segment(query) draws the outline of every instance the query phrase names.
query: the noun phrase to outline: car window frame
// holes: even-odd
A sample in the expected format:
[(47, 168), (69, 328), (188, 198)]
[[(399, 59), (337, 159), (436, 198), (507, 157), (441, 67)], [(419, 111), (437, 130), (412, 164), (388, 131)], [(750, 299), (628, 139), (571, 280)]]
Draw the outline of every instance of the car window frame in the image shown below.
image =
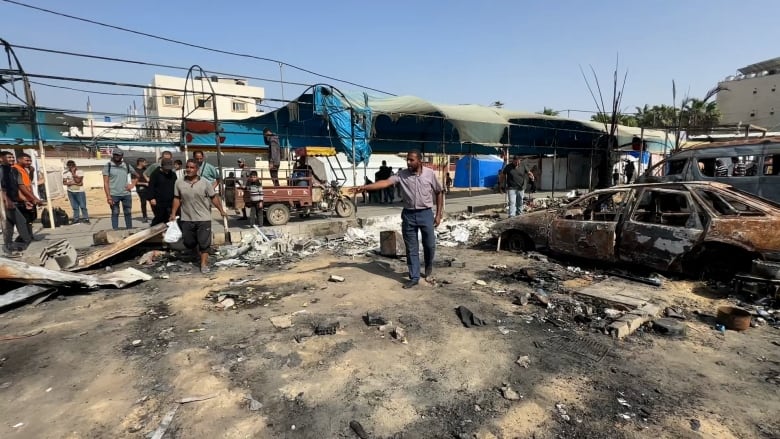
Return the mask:
[[(645, 226), (654, 226), (669, 227), (689, 229), (704, 230), (705, 224), (700, 217), (699, 214), (702, 208), (700, 201), (696, 198), (690, 189), (684, 186), (680, 188), (655, 187), (651, 186), (649, 187), (644, 187), (638, 190), (634, 198), (633, 205), (626, 219), (629, 223)], [(645, 193), (649, 191), (678, 194), (685, 196), (688, 201), (692, 211), (690, 214), (694, 219), (695, 225), (693, 228), (686, 225), (681, 226), (673, 224), (666, 224), (654, 222), (641, 221), (634, 219), (641, 200)]]

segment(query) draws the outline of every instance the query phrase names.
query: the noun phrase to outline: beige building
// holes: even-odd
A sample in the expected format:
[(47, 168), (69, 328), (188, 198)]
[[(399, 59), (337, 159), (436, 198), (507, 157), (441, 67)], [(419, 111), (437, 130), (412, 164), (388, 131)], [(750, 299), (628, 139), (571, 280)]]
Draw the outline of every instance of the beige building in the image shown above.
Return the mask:
[(736, 124), (750, 124), (757, 125), (775, 132), (780, 126), (780, 82), (780, 57), (750, 65), (739, 69), (737, 75), (729, 76), (719, 83), (719, 87), (726, 89), (717, 93), (717, 104), (722, 114), (721, 123), (725, 125)]
[[(203, 120), (213, 120), (213, 110), (216, 105), (218, 119), (224, 120), (246, 119), (264, 114), (259, 106), (264, 98), (264, 87), (249, 86), (247, 79), (229, 78), (213, 76), (206, 78), (196, 77), (187, 82), (186, 78), (160, 75), (154, 75), (153, 81), (145, 91), (146, 113), (151, 118), (149, 122), (153, 125), (152, 134), (157, 133), (160, 139), (179, 139), (183, 107), (188, 118)], [(217, 96), (213, 100), (211, 94), (212, 86)]]

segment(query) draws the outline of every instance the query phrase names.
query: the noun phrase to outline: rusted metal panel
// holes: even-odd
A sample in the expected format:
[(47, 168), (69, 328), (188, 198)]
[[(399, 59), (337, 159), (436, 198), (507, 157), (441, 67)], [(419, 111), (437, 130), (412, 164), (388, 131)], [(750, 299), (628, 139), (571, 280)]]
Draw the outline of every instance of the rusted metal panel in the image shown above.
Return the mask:
[(550, 242), (550, 249), (556, 252), (563, 253), (585, 258), (606, 261), (614, 260), (614, 251), (616, 236), (616, 222), (561, 220), (556, 220), (551, 223)]
[(678, 262), (680, 258), (694, 248), (701, 236), (703, 230), (657, 224), (647, 224), (635, 222), (626, 222), (623, 228), (618, 252), (621, 260), (635, 263), (661, 270), (675, 270), (674, 263)]

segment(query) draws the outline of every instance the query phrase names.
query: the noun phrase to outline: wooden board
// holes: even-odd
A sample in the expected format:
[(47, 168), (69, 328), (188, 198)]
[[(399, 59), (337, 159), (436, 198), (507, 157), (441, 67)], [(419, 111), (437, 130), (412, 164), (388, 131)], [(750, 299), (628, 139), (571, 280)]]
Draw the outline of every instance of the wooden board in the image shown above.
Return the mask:
[(574, 294), (589, 297), (623, 305), (632, 308), (637, 308), (646, 304), (651, 301), (657, 293), (658, 288), (634, 282), (611, 278), (573, 291)]
[(166, 223), (162, 223), (133, 234), (125, 238), (120, 241), (103, 248), (97, 250), (79, 259), (77, 265), (69, 269), (69, 271), (78, 271), (89, 268), (143, 242), (163, 233), (167, 228)]

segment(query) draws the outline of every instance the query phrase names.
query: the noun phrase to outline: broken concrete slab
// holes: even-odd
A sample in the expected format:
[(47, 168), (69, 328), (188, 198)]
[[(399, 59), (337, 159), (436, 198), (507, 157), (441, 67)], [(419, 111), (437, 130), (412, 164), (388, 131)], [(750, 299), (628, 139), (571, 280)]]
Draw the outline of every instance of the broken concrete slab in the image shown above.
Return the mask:
[(654, 287), (634, 282), (627, 281), (619, 279), (610, 278), (600, 282), (572, 291), (573, 294), (607, 302), (619, 304), (632, 309), (644, 306), (652, 300), (658, 298), (658, 289)]
[(652, 304), (646, 304), (641, 307), (629, 311), (610, 324), (606, 330), (615, 338), (621, 339), (633, 333), (646, 323), (651, 321), (659, 315), (661, 310), (659, 306)]
[(130, 235), (121, 240), (115, 242), (107, 247), (98, 250), (87, 255), (79, 260), (76, 266), (70, 268), (70, 271), (78, 271), (89, 268), (95, 265), (121, 253), (126, 250), (163, 233), (167, 228), (166, 223), (161, 223), (136, 233)]
[(52, 270), (5, 258), (0, 258), (0, 279), (29, 284), (84, 288), (95, 288), (107, 286), (112, 286), (118, 288), (123, 288), (141, 281), (149, 280), (153, 277), (133, 268), (129, 268), (99, 276), (93, 275), (88, 275)]
[(273, 326), (278, 329), (285, 329), (289, 328), (293, 326), (292, 315), (287, 314), (287, 315), (274, 316), (269, 318)]
[(661, 318), (653, 321), (653, 329), (658, 332), (665, 335), (676, 336), (684, 336), (687, 331), (687, 325), (683, 322), (679, 320), (672, 318)]

